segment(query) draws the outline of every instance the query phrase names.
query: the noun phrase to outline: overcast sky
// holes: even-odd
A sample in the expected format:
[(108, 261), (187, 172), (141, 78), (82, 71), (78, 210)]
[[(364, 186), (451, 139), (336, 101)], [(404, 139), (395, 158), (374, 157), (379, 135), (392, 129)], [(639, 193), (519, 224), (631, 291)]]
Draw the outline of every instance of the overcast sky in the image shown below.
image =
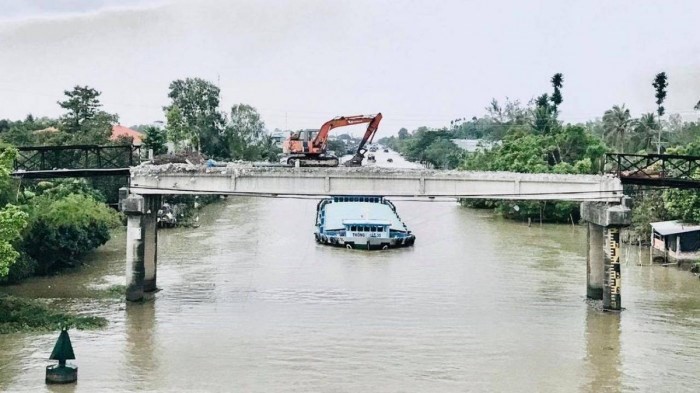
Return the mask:
[(0, 0), (0, 118), (20, 119), (30, 113), (39, 116), (59, 116), (63, 90), (85, 83), (103, 92), (104, 110), (119, 114), (122, 124), (130, 125), (163, 120), (162, 106), (167, 104), (168, 84), (176, 78), (202, 77), (220, 85), (223, 109), (240, 102), (257, 106), (269, 128), (314, 128), (333, 116), (382, 112), (385, 116), (379, 132), (390, 134), (402, 127), (413, 129), (422, 125), (437, 127), (449, 125), (451, 118), (480, 116), (492, 98), (510, 97), (524, 102), (551, 89), (549, 80), (556, 71), (564, 73), (562, 119), (576, 123), (599, 116), (612, 105), (625, 103), (636, 114), (654, 110), (653, 75), (666, 70), (670, 80), (667, 111), (695, 119), (692, 108), (700, 97), (700, 0), (649, 1), (637, 0), (392, 1), (375, 0), (331, 1), (281, 0), (277, 1), (79, 0)]

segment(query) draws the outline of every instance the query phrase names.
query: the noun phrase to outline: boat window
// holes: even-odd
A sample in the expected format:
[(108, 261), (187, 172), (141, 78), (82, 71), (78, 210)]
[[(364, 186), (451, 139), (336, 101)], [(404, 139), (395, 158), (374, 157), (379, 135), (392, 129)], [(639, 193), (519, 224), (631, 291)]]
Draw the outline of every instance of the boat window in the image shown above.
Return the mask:
[(371, 232), (376, 232), (376, 228), (375, 226), (371, 226), (370, 229)]
[(350, 230), (354, 232), (356, 231), (356, 226), (352, 225), (351, 227), (350, 225)]

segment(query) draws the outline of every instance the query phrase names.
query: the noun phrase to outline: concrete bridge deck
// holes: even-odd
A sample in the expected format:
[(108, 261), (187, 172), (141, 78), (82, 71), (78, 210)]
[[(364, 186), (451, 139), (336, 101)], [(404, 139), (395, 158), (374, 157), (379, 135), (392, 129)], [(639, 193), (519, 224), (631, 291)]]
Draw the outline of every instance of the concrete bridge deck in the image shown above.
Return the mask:
[(148, 195), (171, 194), (289, 195), (310, 196), (341, 195), (373, 195), (411, 197), (446, 197), (524, 200), (555, 200), (619, 202), (623, 195), (622, 185), (619, 179), (609, 175), (528, 174), (505, 172), (478, 172), (368, 167), (354, 168), (339, 167), (328, 168), (255, 167), (250, 164), (230, 163), (225, 166), (207, 168), (202, 165), (172, 164), (155, 166), (146, 164), (131, 168), (130, 192), (136, 194)]

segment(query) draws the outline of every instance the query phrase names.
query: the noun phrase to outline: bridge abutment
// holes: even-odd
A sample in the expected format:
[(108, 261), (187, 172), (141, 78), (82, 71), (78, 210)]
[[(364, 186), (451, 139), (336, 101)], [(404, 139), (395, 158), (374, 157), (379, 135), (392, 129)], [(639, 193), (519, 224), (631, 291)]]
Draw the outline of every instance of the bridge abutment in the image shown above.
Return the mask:
[(622, 204), (612, 204), (596, 202), (583, 202), (581, 206), (581, 218), (588, 222), (587, 281), (587, 297), (596, 300), (602, 300), (604, 310), (616, 311), (621, 309), (620, 234), (621, 228), (631, 225), (631, 219), (630, 198), (623, 198)]
[(126, 254), (126, 298), (129, 302), (142, 300), (145, 292), (152, 292), (156, 290), (157, 264), (157, 213), (162, 198), (158, 195), (150, 195), (146, 196), (136, 195), (130, 195), (120, 202), (122, 211), (127, 215)]

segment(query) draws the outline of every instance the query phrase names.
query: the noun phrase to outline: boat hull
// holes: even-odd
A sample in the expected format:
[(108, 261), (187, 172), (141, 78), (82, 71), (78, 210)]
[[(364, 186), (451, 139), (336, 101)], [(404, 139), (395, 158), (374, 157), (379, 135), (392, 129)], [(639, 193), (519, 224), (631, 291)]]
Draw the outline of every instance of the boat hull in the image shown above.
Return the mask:
[(317, 243), (331, 246), (342, 247), (350, 249), (377, 250), (384, 250), (393, 248), (412, 247), (415, 243), (415, 236), (412, 235), (399, 238), (362, 238), (338, 236), (328, 236), (318, 233), (314, 233)]

